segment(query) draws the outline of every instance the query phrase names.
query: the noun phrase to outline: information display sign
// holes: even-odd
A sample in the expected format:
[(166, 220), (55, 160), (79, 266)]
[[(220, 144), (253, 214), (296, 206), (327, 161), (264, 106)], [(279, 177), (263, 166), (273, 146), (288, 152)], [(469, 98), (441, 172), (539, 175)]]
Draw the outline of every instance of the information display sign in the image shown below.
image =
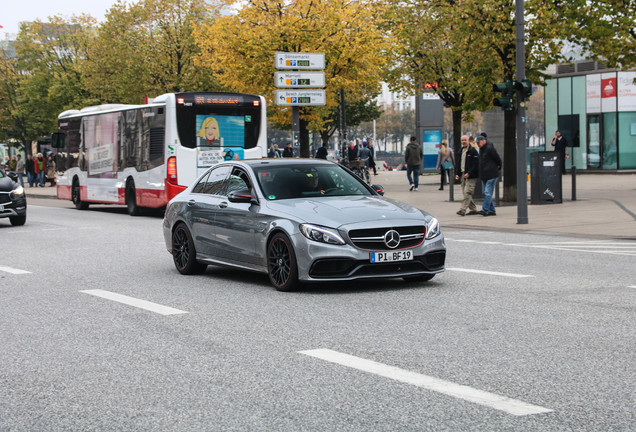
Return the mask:
[(276, 104), (280, 106), (313, 106), (326, 105), (326, 94), (325, 90), (277, 90), (275, 96)]
[(321, 88), (325, 87), (325, 76), (324, 72), (275, 72), (275, 85), (279, 88)]
[(293, 70), (310, 69), (321, 70), (325, 68), (325, 58), (324, 53), (306, 53), (284, 52), (275, 53), (275, 67), (278, 69), (295, 69)]

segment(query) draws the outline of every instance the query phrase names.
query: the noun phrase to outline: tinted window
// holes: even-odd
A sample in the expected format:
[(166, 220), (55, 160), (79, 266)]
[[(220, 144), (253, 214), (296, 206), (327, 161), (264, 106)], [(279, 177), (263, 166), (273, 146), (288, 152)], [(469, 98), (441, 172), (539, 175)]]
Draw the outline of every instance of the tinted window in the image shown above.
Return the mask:
[(192, 191), (194, 193), (203, 193), (207, 183), (208, 178), (210, 174), (209, 171), (207, 174), (203, 176), (201, 180), (196, 184)]
[(232, 192), (242, 191), (247, 189), (251, 190), (249, 179), (246, 173), (240, 170), (234, 170), (234, 171), (228, 180), (228, 185), (226, 190), (225, 195), (228, 195)]
[(325, 196), (373, 195), (372, 193), (361, 180), (334, 164), (318, 164), (314, 165), (304, 164), (292, 164), (284, 166), (266, 166), (254, 168), (264, 195), (271, 200)]
[(229, 166), (224, 166), (218, 167), (212, 169), (206, 181), (205, 187), (203, 193), (215, 195), (220, 195), (222, 192), (224, 187), (224, 183), (230, 171), (231, 167)]

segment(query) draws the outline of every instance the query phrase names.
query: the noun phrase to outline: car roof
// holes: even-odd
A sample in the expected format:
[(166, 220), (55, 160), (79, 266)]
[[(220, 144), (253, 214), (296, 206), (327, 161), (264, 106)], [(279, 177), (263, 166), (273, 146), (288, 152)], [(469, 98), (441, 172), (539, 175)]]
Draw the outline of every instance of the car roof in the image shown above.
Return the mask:
[(263, 166), (276, 166), (301, 165), (314, 165), (318, 164), (327, 165), (332, 165), (336, 163), (334, 162), (322, 159), (306, 158), (268, 158), (266, 159), (255, 159), (241, 160), (241, 162), (253, 168)]

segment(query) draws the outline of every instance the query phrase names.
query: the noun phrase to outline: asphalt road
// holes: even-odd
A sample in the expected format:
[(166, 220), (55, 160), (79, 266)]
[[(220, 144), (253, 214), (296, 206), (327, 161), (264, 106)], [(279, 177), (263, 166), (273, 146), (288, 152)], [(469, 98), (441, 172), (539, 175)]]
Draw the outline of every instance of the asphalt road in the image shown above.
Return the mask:
[(164, 246), (159, 216), (129, 217), (121, 207), (96, 206), (87, 211), (73, 210), (68, 202), (30, 199), (27, 225), (12, 228), (7, 220), (0, 220), (0, 431), (204, 430), (209, 431), (628, 431), (636, 425), (636, 242), (446, 229), (448, 270), (427, 283), (407, 283), (400, 280), (313, 285), (294, 293), (279, 293), (270, 286), (266, 276), (210, 267), (205, 275), (188, 277), (178, 274)]

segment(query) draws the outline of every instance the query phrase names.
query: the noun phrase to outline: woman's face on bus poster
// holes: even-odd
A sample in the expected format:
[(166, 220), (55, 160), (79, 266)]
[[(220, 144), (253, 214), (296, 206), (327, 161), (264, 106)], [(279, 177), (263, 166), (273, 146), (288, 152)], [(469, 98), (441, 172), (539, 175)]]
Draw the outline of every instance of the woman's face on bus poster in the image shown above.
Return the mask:
[(197, 136), (204, 138), (210, 144), (217, 143), (220, 138), (220, 134), (219, 127), (217, 120), (213, 117), (207, 117), (203, 122), (201, 127)]

